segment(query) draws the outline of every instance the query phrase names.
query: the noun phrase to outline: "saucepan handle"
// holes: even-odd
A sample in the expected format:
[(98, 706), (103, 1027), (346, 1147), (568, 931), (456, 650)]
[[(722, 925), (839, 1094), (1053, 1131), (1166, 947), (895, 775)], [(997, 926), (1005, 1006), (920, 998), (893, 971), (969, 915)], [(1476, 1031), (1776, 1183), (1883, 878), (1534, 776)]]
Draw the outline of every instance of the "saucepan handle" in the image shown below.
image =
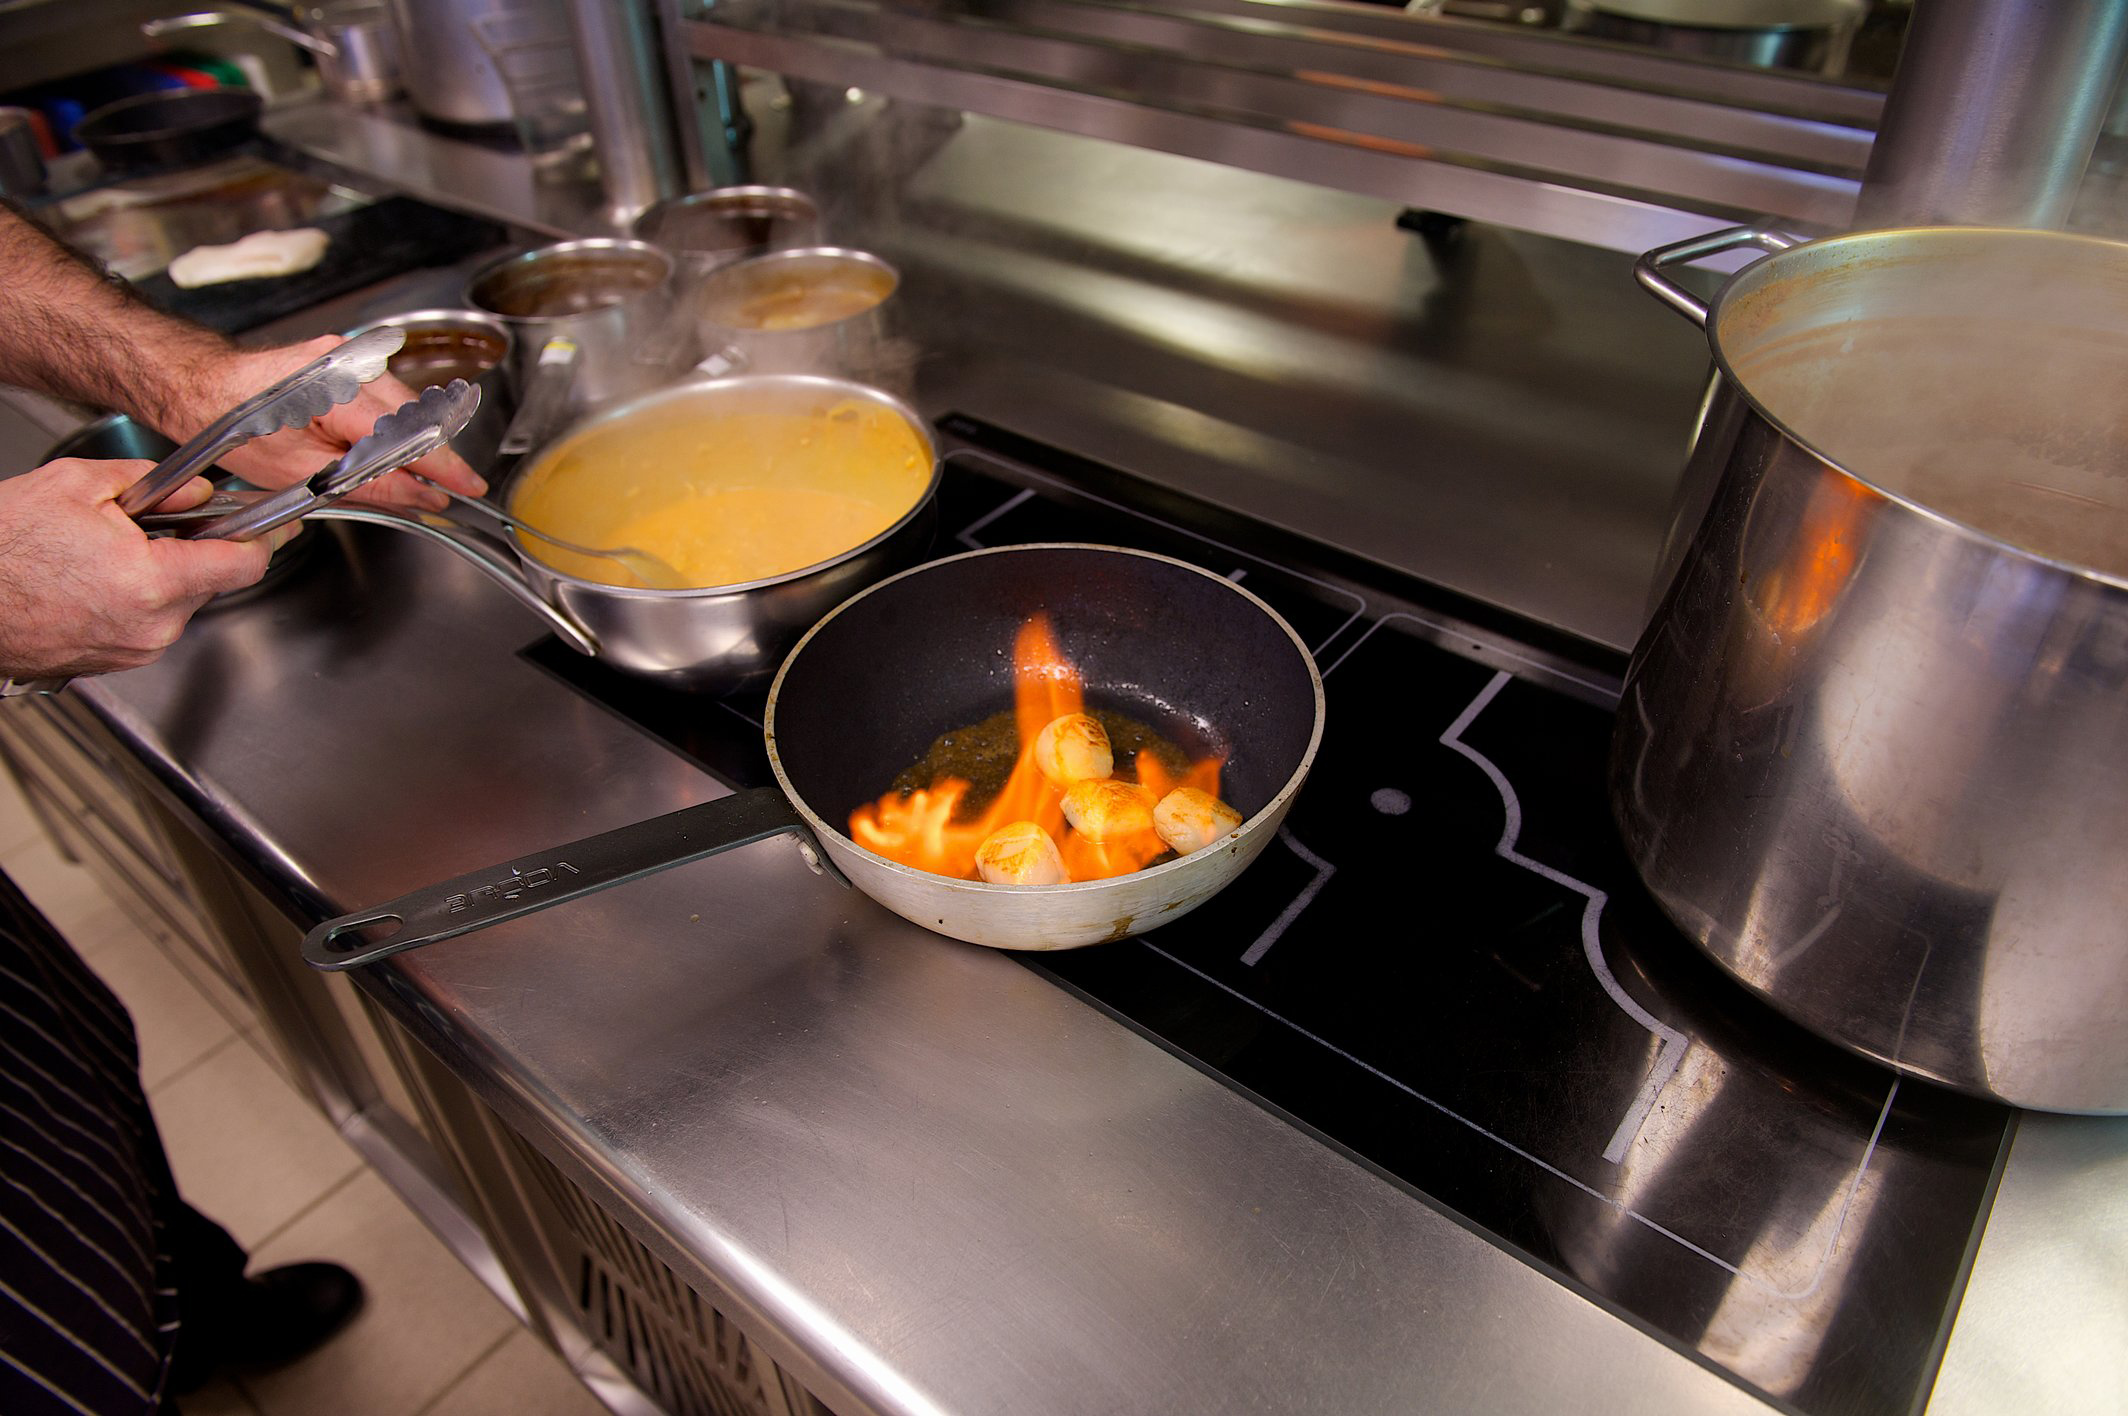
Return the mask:
[(1804, 243), (1804, 238), (1753, 227), (1740, 227), (1704, 234), (1649, 251), (1638, 258), (1633, 274), (1643, 287), (1704, 329), (1710, 313), (1708, 304), (1664, 275), (1665, 269), (1745, 246), (1755, 246), (1771, 255)]
[[(484, 532), (446, 516), (408, 511), (396, 507), (370, 506), (341, 502), (317, 507), (307, 513), (307, 519), (347, 521), (382, 526), (412, 534), (441, 547), (469, 563), (541, 620), (573, 650), (595, 658), (601, 650), (595, 634), (565, 611), (543, 598), (527, 579), (514, 556)], [(222, 492), (183, 512), (146, 514), (139, 522), (148, 531), (184, 534), (191, 528), (282, 494), (242, 490)], [(16, 688), (15, 692), (44, 690)]]
[[(338, 971), (451, 938), (779, 834), (795, 835), (811, 863), (846, 885), (782, 791), (759, 787), (459, 876), (378, 907), (326, 921), (310, 931), (303, 941), (303, 956), (315, 969)], [(379, 933), (395, 923), (397, 931)]]

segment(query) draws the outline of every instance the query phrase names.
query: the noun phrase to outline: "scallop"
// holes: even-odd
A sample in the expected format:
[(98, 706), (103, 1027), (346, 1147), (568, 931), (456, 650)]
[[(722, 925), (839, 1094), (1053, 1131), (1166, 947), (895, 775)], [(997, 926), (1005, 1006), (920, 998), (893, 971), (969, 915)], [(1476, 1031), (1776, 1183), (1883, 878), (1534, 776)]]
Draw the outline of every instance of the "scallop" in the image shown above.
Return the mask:
[(1110, 777), (1113, 771), (1111, 742), (1106, 730), (1098, 720), (1083, 712), (1059, 716), (1043, 727), (1036, 738), (1033, 751), (1035, 764), (1047, 779), (1061, 789), (1080, 781)]
[(1075, 782), (1065, 791), (1062, 802), (1064, 814), (1074, 830), (1096, 842), (1113, 841), (1150, 830), (1153, 826), (1153, 803), (1150, 793), (1138, 785), (1113, 779), (1093, 779)]
[(1067, 878), (1056, 842), (1039, 824), (1029, 821), (1017, 821), (998, 828), (979, 845), (974, 857), (980, 878), (988, 883), (1015, 885), (1045, 885), (1065, 883)]
[(1163, 796), (1152, 811), (1152, 825), (1162, 841), (1177, 853), (1186, 855), (1209, 845), (1240, 826), (1243, 819), (1239, 812), (1210, 793), (1195, 787), (1180, 787)]

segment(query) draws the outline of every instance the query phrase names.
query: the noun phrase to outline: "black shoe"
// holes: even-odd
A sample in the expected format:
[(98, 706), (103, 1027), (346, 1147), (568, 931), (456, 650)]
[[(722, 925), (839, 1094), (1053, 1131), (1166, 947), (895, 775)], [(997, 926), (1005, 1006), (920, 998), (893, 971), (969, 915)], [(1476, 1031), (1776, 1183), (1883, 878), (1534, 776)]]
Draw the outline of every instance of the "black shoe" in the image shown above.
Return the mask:
[(331, 1262), (304, 1262), (268, 1269), (245, 1280), (244, 1293), (217, 1334), (214, 1356), (217, 1368), (266, 1369), (293, 1362), (318, 1348), (348, 1325), (363, 1306), (364, 1292), (359, 1279), (347, 1268)]

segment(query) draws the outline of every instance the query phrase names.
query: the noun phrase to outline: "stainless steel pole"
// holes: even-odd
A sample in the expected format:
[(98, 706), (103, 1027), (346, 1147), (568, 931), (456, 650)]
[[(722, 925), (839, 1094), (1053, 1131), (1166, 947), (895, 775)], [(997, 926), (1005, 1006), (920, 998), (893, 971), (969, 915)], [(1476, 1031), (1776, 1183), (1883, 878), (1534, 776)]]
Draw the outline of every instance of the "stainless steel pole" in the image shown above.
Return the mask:
[(1855, 229), (1968, 223), (2057, 228), (2066, 221), (2128, 53), (2128, 5), (2118, 0), (1918, 0), (1858, 198)]
[(668, 69), (661, 54), (656, 18), (648, 0), (569, 0), (570, 19), (604, 193), (606, 218), (619, 228), (657, 200), (684, 191), (684, 173)]

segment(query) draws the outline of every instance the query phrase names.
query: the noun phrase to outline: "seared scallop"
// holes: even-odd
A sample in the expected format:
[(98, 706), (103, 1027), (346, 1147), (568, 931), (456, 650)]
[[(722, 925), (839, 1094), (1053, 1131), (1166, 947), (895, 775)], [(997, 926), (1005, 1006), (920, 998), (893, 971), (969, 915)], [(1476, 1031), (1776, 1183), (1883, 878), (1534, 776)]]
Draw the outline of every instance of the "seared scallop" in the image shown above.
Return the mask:
[(1075, 713), (1057, 717), (1041, 729), (1034, 744), (1034, 760), (1037, 767), (1049, 781), (1062, 789), (1082, 780), (1107, 778), (1114, 772), (1110, 738), (1102, 724), (1090, 715)]
[(1152, 826), (1163, 842), (1179, 854), (1188, 854), (1207, 846), (1240, 826), (1243, 819), (1239, 812), (1210, 793), (1194, 787), (1180, 787), (1162, 797), (1152, 812)]
[(1113, 779), (1093, 779), (1076, 782), (1066, 789), (1062, 802), (1064, 814), (1074, 830), (1096, 842), (1119, 840), (1151, 829), (1153, 824), (1151, 794), (1141, 786)]
[(1057, 844), (1039, 824), (1028, 821), (1018, 821), (1002, 826), (985, 838), (976, 851), (975, 860), (980, 878), (988, 883), (1015, 885), (1045, 885), (1065, 883), (1067, 879)]

